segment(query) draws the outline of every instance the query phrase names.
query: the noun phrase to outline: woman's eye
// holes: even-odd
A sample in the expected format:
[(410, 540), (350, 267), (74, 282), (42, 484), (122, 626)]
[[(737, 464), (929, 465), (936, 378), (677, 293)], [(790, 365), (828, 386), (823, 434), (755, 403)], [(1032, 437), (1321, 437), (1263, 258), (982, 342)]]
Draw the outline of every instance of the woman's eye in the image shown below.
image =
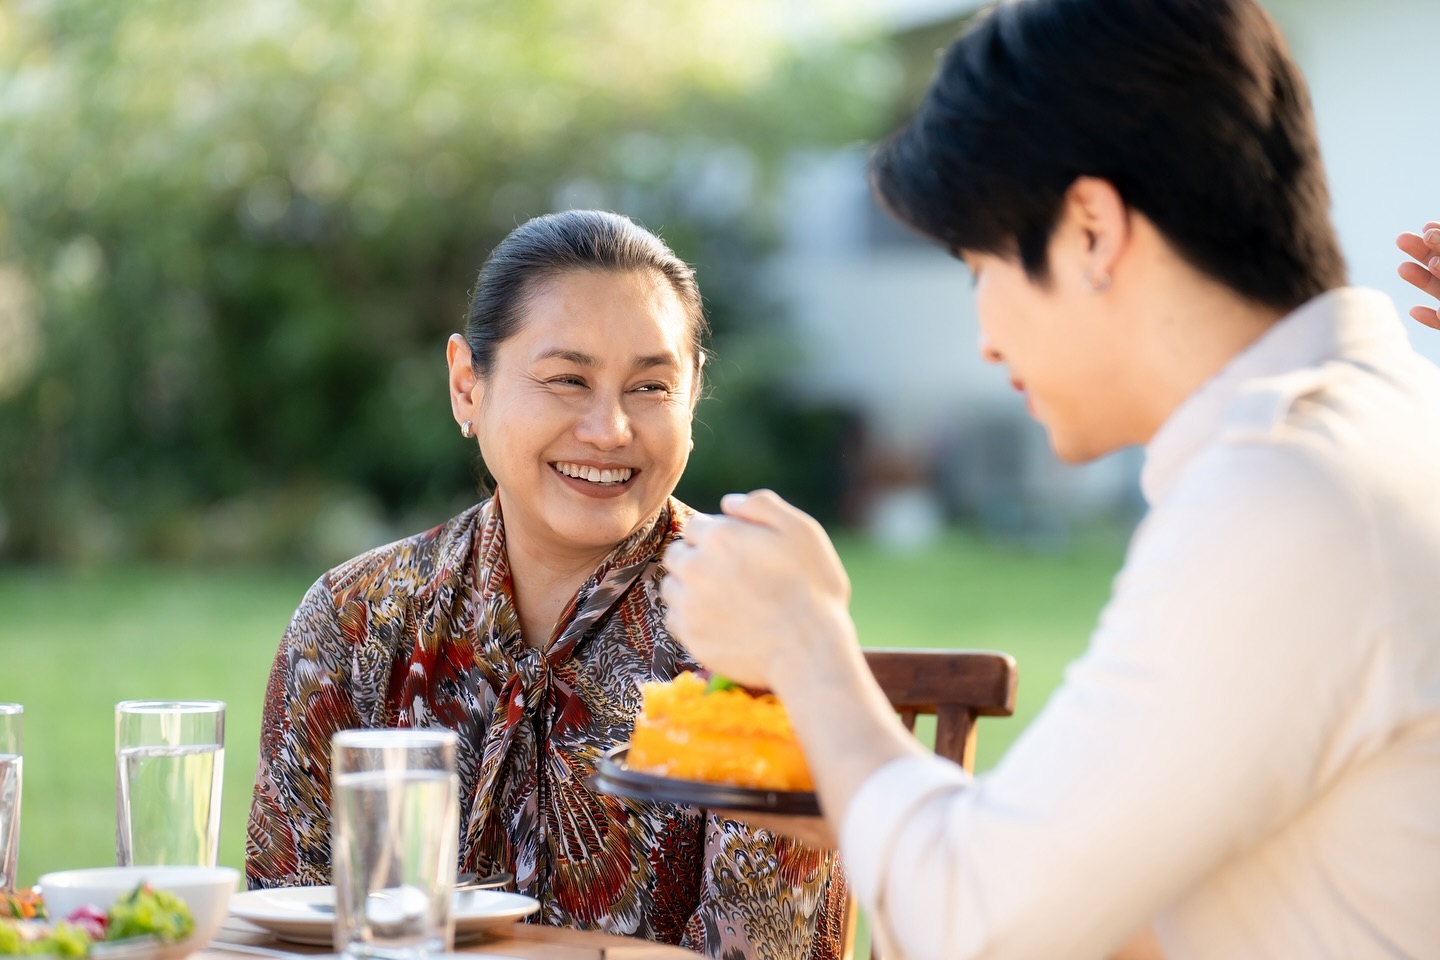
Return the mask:
[(570, 375), (563, 376), (552, 378), (549, 382), (554, 385), (571, 386), (584, 386), (584, 381), (582, 378)]
[(638, 392), (649, 393), (668, 393), (670, 389), (667, 385), (659, 383), (647, 383), (639, 385), (634, 389)]

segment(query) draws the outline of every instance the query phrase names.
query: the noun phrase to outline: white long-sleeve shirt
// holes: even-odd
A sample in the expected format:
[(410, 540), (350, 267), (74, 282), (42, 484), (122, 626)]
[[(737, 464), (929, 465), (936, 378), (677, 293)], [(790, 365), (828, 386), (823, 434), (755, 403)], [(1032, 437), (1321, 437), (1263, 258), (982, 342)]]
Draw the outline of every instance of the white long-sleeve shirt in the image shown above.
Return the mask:
[(1100, 957), (1151, 919), (1169, 959), (1440, 957), (1440, 371), (1413, 353), (1389, 300), (1373, 291), (1349, 289), (1326, 293), (1285, 318), (1179, 407), (1148, 445), (1142, 483), (1149, 508), (1086, 653), (1068, 669), (1065, 682), (995, 770), (975, 779), (937, 757), (908, 757), (885, 766), (865, 781), (845, 815), (840, 842), (850, 879), (884, 939), (906, 959)]

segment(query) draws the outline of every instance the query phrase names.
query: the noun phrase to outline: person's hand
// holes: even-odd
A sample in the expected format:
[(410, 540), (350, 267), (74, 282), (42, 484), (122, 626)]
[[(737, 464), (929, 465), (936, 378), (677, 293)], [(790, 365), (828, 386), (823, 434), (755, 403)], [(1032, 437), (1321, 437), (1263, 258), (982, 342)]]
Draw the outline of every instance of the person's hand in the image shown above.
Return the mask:
[(848, 615), (850, 584), (832, 544), (819, 523), (766, 489), (749, 494), (726, 496), (722, 502), (723, 516), (696, 515), (687, 525), (682, 539), (671, 545), (665, 556), (666, 575), (661, 588), (671, 633), (707, 668), (746, 686), (776, 688), (782, 672), (799, 668), (823, 646), (851, 636)]
[[(1420, 233), (1402, 233), (1397, 240), (1397, 246), (1415, 262), (1403, 262), (1398, 269), (1402, 278), (1440, 302), (1440, 222), (1432, 221), (1424, 226)], [(1409, 310), (1411, 317), (1428, 326), (1440, 329), (1440, 312), (1434, 306), (1418, 305)]]

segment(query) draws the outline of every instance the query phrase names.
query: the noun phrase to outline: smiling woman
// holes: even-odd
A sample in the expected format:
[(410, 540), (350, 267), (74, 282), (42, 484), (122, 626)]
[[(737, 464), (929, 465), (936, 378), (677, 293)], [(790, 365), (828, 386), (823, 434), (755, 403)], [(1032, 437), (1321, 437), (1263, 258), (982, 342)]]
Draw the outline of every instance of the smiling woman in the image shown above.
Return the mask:
[(537, 283), (525, 299), (524, 319), (503, 343), (490, 349), (481, 332), (493, 326), (495, 307), (477, 294), (467, 338), (452, 336), (449, 347), (452, 404), (457, 421), (471, 424), (485, 461), (504, 497), (511, 567), (528, 592), (520, 600), (521, 623), (529, 643), (543, 643), (574, 587), (570, 582), (593, 571), (608, 552), (657, 513), (678, 482), (690, 450), (690, 426), (698, 390), (702, 353), (693, 339), (703, 320), (696, 307), (689, 308), (667, 275), (642, 267), (574, 269)]
[(462, 436), (475, 441), (496, 483), (494, 496), (426, 533), (371, 551), (323, 575), (309, 591), (286, 632), (269, 680), (247, 844), (247, 879), (252, 887), (325, 884), (330, 877), (329, 742), (335, 731), (359, 727), (447, 727), (460, 733), (461, 871), (514, 873), (517, 889), (541, 902), (537, 922), (627, 934), (683, 945), (713, 957), (837, 958), (841, 952), (846, 884), (832, 857), (703, 811), (595, 794), (586, 785), (600, 755), (630, 738), (643, 681), (668, 680), (698, 665), (667, 632), (659, 604), (660, 561), (692, 513), (670, 495), (685, 468), (704, 355), (705, 321), (693, 272), (656, 237), (617, 214), (572, 210), (524, 223), (494, 250), (480, 271), (465, 328), (447, 344), (450, 400)]

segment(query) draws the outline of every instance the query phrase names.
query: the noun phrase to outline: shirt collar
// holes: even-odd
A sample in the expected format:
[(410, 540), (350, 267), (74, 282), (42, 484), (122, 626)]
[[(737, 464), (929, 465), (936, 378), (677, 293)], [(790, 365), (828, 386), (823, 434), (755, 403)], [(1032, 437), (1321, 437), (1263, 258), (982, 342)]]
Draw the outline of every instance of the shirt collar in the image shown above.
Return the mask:
[(1151, 506), (1162, 499), (1189, 460), (1221, 431), (1227, 413), (1247, 382), (1257, 378), (1275, 376), (1317, 366), (1326, 360), (1409, 343), (1389, 297), (1377, 291), (1359, 288), (1339, 288), (1317, 296), (1286, 315), (1178, 406), (1146, 445), (1146, 460), (1141, 476), (1141, 489)]

